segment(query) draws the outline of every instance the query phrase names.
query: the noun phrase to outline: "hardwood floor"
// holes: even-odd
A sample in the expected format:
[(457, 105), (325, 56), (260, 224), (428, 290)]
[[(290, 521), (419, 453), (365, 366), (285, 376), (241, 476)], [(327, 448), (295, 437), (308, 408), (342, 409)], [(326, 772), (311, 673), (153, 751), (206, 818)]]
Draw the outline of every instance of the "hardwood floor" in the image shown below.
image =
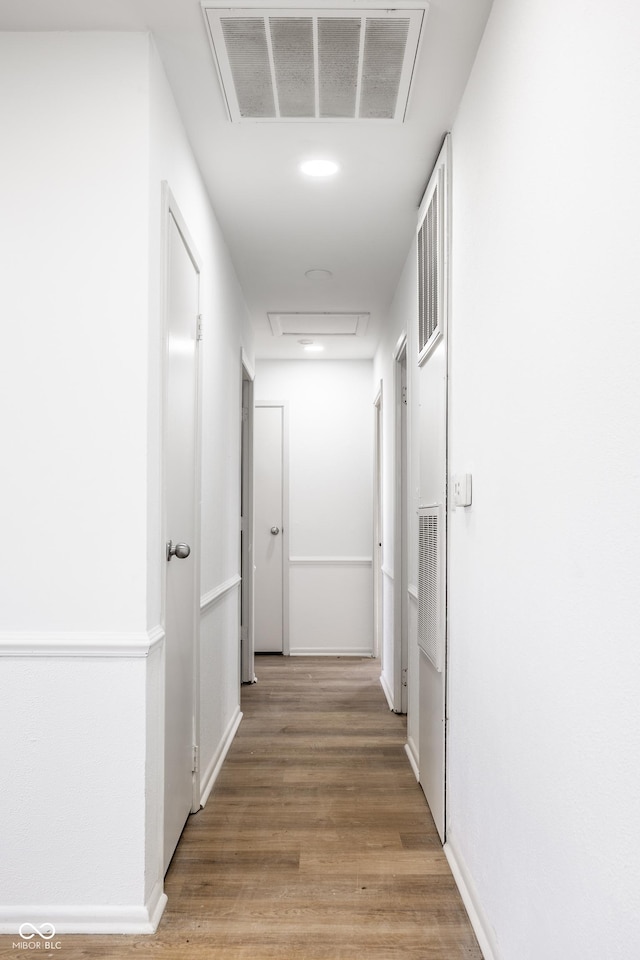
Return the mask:
[(389, 711), (378, 679), (379, 663), (369, 660), (261, 656), (255, 659), (259, 683), (242, 689), (244, 718), (206, 808), (189, 820), (165, 880), (169, 903), (155, 937), (61, 936), (60, 960), (83, 958), (205, 958), (229, 960), (483, 960), (453, 880), (423, 796), (404, 753), (405, 721)]

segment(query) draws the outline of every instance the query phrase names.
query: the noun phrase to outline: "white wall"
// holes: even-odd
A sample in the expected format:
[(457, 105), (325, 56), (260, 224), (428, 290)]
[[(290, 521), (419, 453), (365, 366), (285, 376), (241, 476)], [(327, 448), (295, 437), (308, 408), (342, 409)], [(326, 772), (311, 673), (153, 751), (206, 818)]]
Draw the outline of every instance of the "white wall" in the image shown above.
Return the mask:
[(3, 132), (1, 247), (4, 344), (0, 356), (2, 408), (12, 414), (2, 418), (3, 448), (11, 466), (2, 475), (3, 533), (11, 547), (0, 555), (0, 581), (3, 586), (2, 618), (4, 630), (29, 631), (145, 630), (146, 521), (138, 506), (145, 501), (147, 276), (146, 40), (138, 35), (5, 34), (0, 37), (0, 121)]
[(5, 268), (0, 296), (4, 323), (0, 370), (3, 417), (2, 530), (10, 547), (1, 555), (0, 684), (1, 764), (5, 781), (0, 802), (0, 929), (14, 932), (22, 921), (53, 922), (58, 931), (151, 932), (162, 913), (162, 727), (163, 691), (161, 445), (160, 179), (168, 179), (203, 257), (202, 305), (207, 333), (203, 346), (203, 594), (209, 598), (201, 637), (203, 690), (200, 734), (203, 793), (239, 719), (238, 556), (240, 349), (251, 350), (244, 307), (237, 283), (151, 41), (146, 34), (14, 34), (0, 35), (0, 126), (3, 132), (0, 235), (0, 255)]
[(162, 905), (161, 890), (146, 873), (145, 784), (147, 772), (146, 701), (155, 635), (148, 632), (146, 601), (147, 518), (146, 513), (148, 262), (148, 39), (141, 35), (3, 34), (0, 38), (0, 126), (3, 132), (0, 235), (3, 331), (0, 371), (3, 415), (2, 529), (10, 548), (2, 552), (0, 624), (3, 792), (1, 802), (0, 923), (10, 929), (35, 915), (68, 930), (117, 921), (122, 928), (150, 929)]
[[(446, 848), (488, 960), (597, 960), (640, 955), (639, 797), (640, 704), (639, 601), (640, 385), (636, 368), (640, 353), (639, 280), (640, 148), (638, 35), (640, 15), (635, 5), (617, 0), (606, 7), (587, 1), (497, 0), (453, 130), (453, 278), (450, 350), (452, 368), (450, 473), (473, 473), (473, 506), (450, 514), (448, 811)], [(406, 319), (415, 315), (415, 249), (411, 249), (392, 309), (388, 333), (375, 358), (375, 373), (388, 397), (392, 382), (390, 351)], [(394, 426), (385, 415), (385, 477), (390, 476)], [(416, 701), (415, 666), (410, 671), (408, 734), (411, 743)], [(416, 398), (410, 384), (411, 446), (417, 451)], [(385, 495), (385, 543), (393, 539), (392, 503)], [(416, 551), (411, 537), (410, 578), (415, 583)], [(414, 650), (415, 622), (411, 622), (410, 650)]]
[(372, 365), (370, 361), (341, 361), (303, 360), (299, 361), (258, 361), (256, 365), (255, 403), (284, 402), (288, 408), (289, 484), (289, 542), (290, 654), (372, 655), (372, 572), (373, 400)]
[(582, 0), (497, 0), (453, 132), (452, 472), (473, 472), (473, 506), (452, 515), (450, 606), (450, 704), (448, 840), (477, 898), (496, 957), (506, 960), (595, 960), (640, 956), (639, 697), (640, 529), (640, 381), (638, 377), (640, 278), (640, 116), (638, 112), (640, 10), (624, 0), (603, 5)]

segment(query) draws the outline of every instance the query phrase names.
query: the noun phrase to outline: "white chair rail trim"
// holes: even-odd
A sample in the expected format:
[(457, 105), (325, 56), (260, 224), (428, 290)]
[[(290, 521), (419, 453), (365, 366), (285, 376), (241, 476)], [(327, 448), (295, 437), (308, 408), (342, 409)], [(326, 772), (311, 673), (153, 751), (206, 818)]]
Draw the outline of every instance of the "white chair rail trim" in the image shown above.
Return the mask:
[(202, 613), (209, 609), (223, 596), (241, 583), (242, 578), (240, 574), (236, 574), (210, 591), (201, 596), (200, 603), (200, 611)]
[(146, 658), (161, 645), (165, 638), (165, 631), (160, 625), (149, 631), (133, 632), (26, 631), (0, 632), (0, 657), (25, 658), (119, 658), (123, 659), (138, 658)]
[(372, 565), (372, 558), (367, 556), (291, 556), (288, 562), (292, 565)]

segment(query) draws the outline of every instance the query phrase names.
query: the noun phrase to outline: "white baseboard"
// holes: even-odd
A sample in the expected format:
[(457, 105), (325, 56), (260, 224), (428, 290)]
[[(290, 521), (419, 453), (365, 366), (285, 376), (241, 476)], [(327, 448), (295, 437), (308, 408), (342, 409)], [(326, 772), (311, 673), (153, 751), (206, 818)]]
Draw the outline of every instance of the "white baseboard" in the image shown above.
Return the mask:
[(418, 756), (416, 746), (412, 738), (409, 737), (405, 746), (405, 751), (414, 774), (415, 778), (419, 783), (419, 769)]
[[(147, 935), (155, 933), (167, 902), (167, 897), (163, 890), (162, 882), (158, 882), (145, 906), (135, 907), (119, 906), (90, 906), (30, 905), (11, 907), (0, 907), (0, 934), (12, 934), (21, 945), (32, 941), (20, 940), (19, 929), (24, 924), (41, 925), (45, 923), (55, 928), (55, 935), (51, 939), (52, 944), (59, 943), (63, 934)], [(46, 946), (48, 941), (37, 941), (42, 943)]]
[(204, 807), (214, 786), (225, 758), (232, 743), (243, 716), (239, 706), (238, 705), (224, 733), (218, 748), (211, 759), (201, 780), (201, 785), (205, 784), (201, 789), (200, 805)]
[(289, 652), (289, 656), (316, 656), (339, 657), (347, 657), (370, 658), (374, 656), (371, 647), (363, 648), (333, 648), (319, 647), (317, 648), (291, 648)]
[(167, 903), (167, 896), (164, 892), (162, 879), (155, 886), (147, 904), (147, 908), (149, 915), (152, 928), (150, 932), (154, 933), (157, 929), (159, 923)]
[(383, 673), (380, 677), (380, 682), (388, 704), (391, 711), (395, 710), (393, 695), (389, 687), (388, 683)]
[(443, 848), (481, 950), (484, 960), (501, 960), (495, 936), (481, 905), (473, 881), (463, 860), (452, 841), (447, 840)]

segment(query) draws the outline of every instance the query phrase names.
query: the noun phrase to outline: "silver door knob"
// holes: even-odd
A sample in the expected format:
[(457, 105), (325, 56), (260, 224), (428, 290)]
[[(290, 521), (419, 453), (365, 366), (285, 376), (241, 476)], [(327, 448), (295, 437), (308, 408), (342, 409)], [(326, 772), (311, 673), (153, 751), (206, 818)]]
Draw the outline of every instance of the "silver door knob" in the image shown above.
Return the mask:
[(174, 547), (172, 539), (166, 543), (166, 557), (167, 561), (171, 560), (173, 556), (177, 557), (179, 559), (184, 559), (188, 557), (191, 551), (189, 545), (185, 543), (177, 543)]
[(272, 535), (278, 535), (280, 531), (278, 526), (272, 526), (270, 531)]

